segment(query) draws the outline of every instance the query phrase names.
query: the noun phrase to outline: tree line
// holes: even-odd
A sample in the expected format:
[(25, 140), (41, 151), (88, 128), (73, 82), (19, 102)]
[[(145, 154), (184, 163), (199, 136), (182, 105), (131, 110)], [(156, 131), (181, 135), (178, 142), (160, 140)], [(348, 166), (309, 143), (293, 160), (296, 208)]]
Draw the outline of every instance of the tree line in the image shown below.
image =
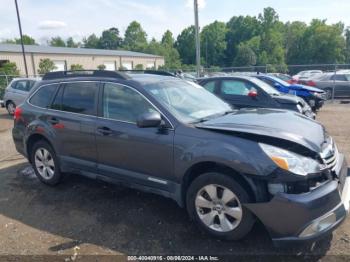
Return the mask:
[[(310, 24), (298, 21), (282, 23), (277, 13), (272, 7), (267, 7), (257, 16), (234, 16), (227, 22), (216, 21), (203, 27), (200, 33), (202, 66), (207, 67), (221, 67), (267, 65), (274, 66), (278, 66), (279, 70), (289, 64), (315, 64), (350, 63), (350, 27), (346, 28), (342, 22), (329, 25), (325, 20), (313, 19)], [(171, 31), (167, 30), (159, 42), (154, 38), (147, 40), (147, 34), (139, 22), (133, 21), (128, 26), (123, 36), (121, 36), (118, 28), (114, 27), (104, 30), (100, 36), (93, 34), (83, 38), (82, 42), (75, 42), (73, 38), (64, 39), (59, 36), (51, 38), (48, 42), (49, 46), (91, 48), (116, 50), (121, 49), (164, 56), (165, 60), (164, 68), (171, 69), (193, 69), (195, 62), (195, 30), (194, 26), (187, 27), (175, 38)], [(24, 35), (24, 44), (38, 44), (32, 37)], [(8, 43), (20, 43), (19, 39), (4, 41)]]

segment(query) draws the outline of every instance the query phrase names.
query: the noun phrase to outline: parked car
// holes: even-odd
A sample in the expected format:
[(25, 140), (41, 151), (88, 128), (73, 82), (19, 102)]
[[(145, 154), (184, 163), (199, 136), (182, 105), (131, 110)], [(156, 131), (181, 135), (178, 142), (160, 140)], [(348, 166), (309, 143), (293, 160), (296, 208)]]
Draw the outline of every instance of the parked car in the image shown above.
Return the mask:
[(16, 108), (14, 118), (13, 139), (18, 152), (27, 157), (41, 182), (52, 186), (58, 184), (66, 172), (74, 173), (101, 180), (118, 183), (174, 199), (182, 207), (186, 207), (190, 217), (206, 232), (220, 239), (240, 239), (250, 231), (257, 217), (264, 224), (275, 244), (296, 241), (314, 240), (328, 234), (343, 222), (349, 209), (350, 191), (349, 171), (344, 156), (338, 151), (334, 141), (319, 123), (294, 112), (285, 110), (259, 109), (232, 110), (228, 104), (195, 83), (173, 77), (101, 71), (90, 71), (90, 75), (71, 72), (56, 72), (45, 75), (43, 81), (36, 85), (25, 102)]
[(297, 80), (293, 79), (294, 78), (289, 75), (280, 73), (270, 73), (267, 75), (270, 75), (278, 78), (290, 84), (294, 84), (297, 83)]
[(314, 76), (319, 75), (323, 73), (323, 71), (319, 70), (304, 70), (306, 71), (302, 71), (297, 74), (291, 77), (294, 79), (298, 81), (301, 80), (307, 79)]
[(38, 80), (37, 78), (14, 78), (9, 84), (5, 90), (5, 92), (3, 100), (3, 106), (5, 106), (7, 110), (10, 115), (13, 115), (15, 110), (16, 106), (22, 103), (25, 99), (28, 96), (29, 92), (33, 86)]
[(303, 114), (311, 118), (315, 118), (315, 115), (309, 105), (302, 99), (293, 95), (283, 94), (264, 82), (252, 76), (240, 76), (213, 77), (198, 79), (197, 82), (206, 89), (223, 99), (233, 106), (237, 108), (272, 108), (292, 110)]
[(331, 72), (333, 73), (327, 73), (311, 78), (312, 79), (303, 80), (302, 83), (307, 84), (307, 85), (316, 87), (325, 91), (326, 92), (326, 96), (327, 100), (332, 98), (333, 88), (334, 90), (334, 97), (338, 98), (341, 97), (350, 97), (350, 73), (337, 73)]
[(261, 74), (255, 75), (255, 77), (265, 82), (276, 89), (282, 93), (292, 94), (298, 96), (302, 98), (309, 104), (311, 108), (315, 111), (319, 109), (323, 106), (324, 102), (326, 99), (326, 94), (323, 90), (313, 87), (304, 85), (296, 84), (290, 84), (276, 77), (268, 75)]

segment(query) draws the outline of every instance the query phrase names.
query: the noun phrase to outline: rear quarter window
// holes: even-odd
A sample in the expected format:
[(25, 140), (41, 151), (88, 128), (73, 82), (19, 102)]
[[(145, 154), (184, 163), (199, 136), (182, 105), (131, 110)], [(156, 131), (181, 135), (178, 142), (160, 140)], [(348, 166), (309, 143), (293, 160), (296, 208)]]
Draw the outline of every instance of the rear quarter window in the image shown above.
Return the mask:
[(33, 105), (44, 108), (46, 108), (50, 107), (51, 102), (54, 95), (57, 89), (58, 85), (56, 84), (54, 85), (50, 85), (41, 87), (30, 99), (29, 102)]

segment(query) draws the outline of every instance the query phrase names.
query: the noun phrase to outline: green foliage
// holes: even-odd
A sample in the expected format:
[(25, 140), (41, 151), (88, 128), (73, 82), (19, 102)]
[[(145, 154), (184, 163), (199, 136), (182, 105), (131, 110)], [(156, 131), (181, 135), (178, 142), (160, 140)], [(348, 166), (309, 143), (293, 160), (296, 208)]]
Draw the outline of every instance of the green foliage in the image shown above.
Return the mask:
[(107, 67), (103, 64), (101, 64), (97, 66), (97, 69), (100, 70), (105, 70), (106, 68)]
[(257, 59), (256, 55), (252, 49), (246, 44), (243, 43), (238, 46), (237, 54), (234, 60), (233, 65), (236, 66), (249, 66), (256, 65)]
[(103, 49), (107, 49), (114, 50), (120, 48), (122, 43), (122, 39), (119, 35), (119, 31), (117, 28), (113, 27), (114, 28), (111, 28), (102, 32), (102, 36), (100, 37), (98, 46)]
[[(26, 45), (37, 45), (37, 44), (34, 38), (31, 37), (27, 35), (24, 35), (22, 36), (23, 40), (23, 44)], [(3, 43), (12, 44), (21, 44), (21, 42), (20, 38), (16, 38), (14, 39), (8, 39), (4, 41), (3, 42)]]
[(42, 75), (52, 71), (56, 69), (56, 67), (53, 61), (47, 58), (43, 59), (40, 59), (39, 65), (38, 74)]
[(136, 70), (143, 70), (144, 69), (143, 64), (138, 64), (133, 68)]
[(86, 48), (99, 48), (100, 44), (99, 45), (100, 41), (99, 38), (94, 34), (92, 34), (86, 38), (83, 38), (83, 47)]
[(70, 67), (70, 69), (71, 71), (84, 70), (83, 66), (80, 64), (72, 64)]
[(231, 66), (233, 62), (238, 50), (238, 46), (241, 42), (245, 42), (255, 37), (259, 37), (261, 30), (261, 25), (256, 17), (248, 16), (233, 16), (230, 20), (226, 25), (227, 29), (226, 36), (227, 47), (225, 53), (226, 58), (225, 60), (227, 66)]
[(213, 65), (224, 65), (225, 52), (226, 48), (226, 43), (225, 39), (226, 33), (226, 27), (225, 23), (216, 21), (204, 27), (201, 33), (201, 48), (202, 56), (205, 57), (206, 67)]
[(345, 53), (346, 63), (350, 63), (350, 27), (348, 27), (345, 31), (345, 37), (346, 45), (346, 49)]
[(66, 44), (64, 40), (59, 36), (55, 37), (51, 38), (51, 39), (48, 44), (51, 46), (58, 47), (66, 47)]
[[(277, 13), (272, 7), (267, 7), (257, 16), (234, 16), (226, 23), (216, 21), (203, 27), (200, 33), (201, 47), (201, 61), (203, 66), (207, 67), (220, 66), (267, 66), (267, 71), (287, 71), (286, 64), (303, 64), (350, 63), (350, 28), (345, 28), (343, 23), (327, 24), (325, 20), (314, 19), (310, 24), (298, 21), (282, 23)], [(165, 63), (163, 68), (172, 70), (183, 68), (193, 71), (196, 58), (195, 39), (195, 30), (194, 26), (187, 27), (175, 38), (169, 29), (165, 32), (160, 41), (153, 38), (151, 41), (147, 41), (147, 35), (139, 22), (133, 20), (126, 29), (123, 40), (117, 27), (113, 27), (103, 31), (101, 37), (92, 34), (82, 40), (82, 44), (76, 42), (70, 37), (65, 41), (59, 36), (53, 38), (48, 42), (52, 46), (83, 47), (87, 48), (110, 49), (114, 50), (121, 49), (148, 53), (165, 57)], [(29, 36), (23, 35), (24, 44), (36, 44), (35, 40)], [(5, 40), (5, 43), (20, 44), (19, 39)]]
[(141, 24), (136, 21), (132, 21), (126, 29), (123, 43), (123, 47), (128, 50), (135, 51), (143, 51), (146, 49), (147, 45), (147, 36), (146, 32), (142, 29)]
[(175, 49), (174, 44), (174, 39), (172, 34), (168, 29), (164, 34), (161, 42), (158, 42), (153, 38), (148, 45), (147, 49), (145, 51), (148, 53), (157, 55), (164, 56), (165, 62), (164, 66), (161, 68), (166, 69), (176, 69), (181, 68), (181, 65), (180, 56), (177, 50)]
[(75, 48), (79, 47), (80, 45), (80, 43), (78, 43), (74, 42), (73, 38), (71, 37), (69, 37), (66, 42), (66, 47)]
[(177, 38), (175, 45), (176, 48), (181, 58), (183, 64), (195, 64), (196, 55), (195, 40), (195, 26), (191, 26), (184, 29)]
[(8, 84), (14, 77), (19, 75), (19, 71), (17, 68), (16, 63), (10, 62), (5, 62), (0, 68), (0, 98), (3, 98), (4, 93), (6, 88)]

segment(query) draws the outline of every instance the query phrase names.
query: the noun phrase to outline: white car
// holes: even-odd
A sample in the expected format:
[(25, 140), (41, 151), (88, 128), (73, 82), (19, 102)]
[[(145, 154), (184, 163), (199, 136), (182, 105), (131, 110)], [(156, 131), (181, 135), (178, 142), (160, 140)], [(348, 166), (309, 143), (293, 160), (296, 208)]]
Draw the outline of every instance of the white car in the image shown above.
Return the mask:
[(305, 70), (307, 71), (302, 71), (298, 73), (299, 74), (293, 76), (292, 78), (296, 80), (308, 79), (313, 76), (318, 75), (323, 73), (323, 71), (319, 70)]
[(35, 78), (14, 78), (9, 84), (5, 90), (5, 93), (3, 99), (3, 105), (7, 110), (10, 115), (13, 115), (15, 110), (16, 106), (22, 104), (25, 99), (29, 93), (29, 92), (36, 82), (40, 80), (41, 79)]

